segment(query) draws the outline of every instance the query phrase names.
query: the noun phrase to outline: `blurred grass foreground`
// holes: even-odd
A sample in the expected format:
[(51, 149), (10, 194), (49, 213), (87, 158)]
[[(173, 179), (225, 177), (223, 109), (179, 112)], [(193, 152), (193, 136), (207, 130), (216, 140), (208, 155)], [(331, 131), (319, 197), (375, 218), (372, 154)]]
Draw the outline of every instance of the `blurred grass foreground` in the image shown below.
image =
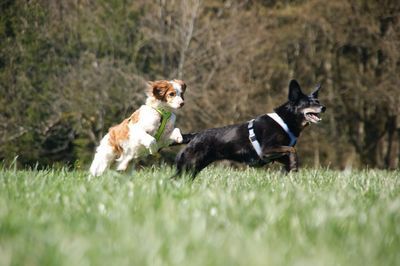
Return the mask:
[(17, 171), (4, 169), (0, 171), (0, 265), (398, 265), (400, 261), (400, 200), (399, 171), (386, 171), (370, 170), (351, 172), (343, 172), (327, 170), (302, 170), (298, 173), (286, 175), (272, 170), (265, 171), (249, 168), (242, 171), (219, 167), (206, 168), (193, 183), (186, 178), (174, 182), (169, 179), (173, 172), (171, 168), (162, 167), (141, 170), (132, 175), (110, 171), (102, 177), (89, 179), (86, 172), (47, 169), (43, 171)]

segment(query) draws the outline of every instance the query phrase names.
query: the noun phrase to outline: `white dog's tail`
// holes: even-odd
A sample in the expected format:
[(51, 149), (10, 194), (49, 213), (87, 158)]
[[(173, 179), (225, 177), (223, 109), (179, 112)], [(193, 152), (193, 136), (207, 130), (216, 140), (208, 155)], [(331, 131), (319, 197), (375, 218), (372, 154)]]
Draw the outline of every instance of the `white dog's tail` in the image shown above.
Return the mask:
[(97, 147), (95, 156), (90, 168), (90, 171), (91, 175), (95, 176), (99, 176), (103, 174), (106, 169), (110, 166), (112, 162), (115, 158), (115, 154), (114, 151), (109, 143), (109, 134), (106, 134), (101, 141), (99, 146)]

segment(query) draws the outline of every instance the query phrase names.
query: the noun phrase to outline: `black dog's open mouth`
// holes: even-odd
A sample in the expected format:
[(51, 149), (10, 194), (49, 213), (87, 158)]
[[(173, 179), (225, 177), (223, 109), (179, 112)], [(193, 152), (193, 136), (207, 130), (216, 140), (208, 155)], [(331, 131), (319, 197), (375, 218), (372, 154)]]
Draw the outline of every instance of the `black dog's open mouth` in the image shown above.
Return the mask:
[(308, 122), (315, 123), (317, 123), (321, 121), (322, 119), (320, 117), (320, 113), (309, 112), (304, 114), (305, 118)]

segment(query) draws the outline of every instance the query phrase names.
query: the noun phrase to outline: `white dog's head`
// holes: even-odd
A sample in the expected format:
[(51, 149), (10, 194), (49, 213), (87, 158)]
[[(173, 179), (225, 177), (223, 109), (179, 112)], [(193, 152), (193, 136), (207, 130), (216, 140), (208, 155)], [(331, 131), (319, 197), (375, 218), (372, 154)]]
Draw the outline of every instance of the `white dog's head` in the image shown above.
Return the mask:
[(150, 85), (148, 95), (151, 102), (159, 106), (169, 107), (174, 109), (178, 109), (184, 106), (184, 95), (186, 88), (186, 84), (181, 80), (174, 79), (169, 81), (165, 80), (156, 81), (147, 83)]

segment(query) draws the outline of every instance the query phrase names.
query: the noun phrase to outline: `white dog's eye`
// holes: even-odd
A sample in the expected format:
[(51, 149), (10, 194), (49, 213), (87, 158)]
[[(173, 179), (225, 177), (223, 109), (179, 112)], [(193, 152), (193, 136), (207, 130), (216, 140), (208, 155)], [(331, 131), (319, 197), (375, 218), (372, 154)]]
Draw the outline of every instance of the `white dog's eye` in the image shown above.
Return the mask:
[(170, 97), (174, 97), (176, 95), (175, 92), (171, 92), (168, 94)]

